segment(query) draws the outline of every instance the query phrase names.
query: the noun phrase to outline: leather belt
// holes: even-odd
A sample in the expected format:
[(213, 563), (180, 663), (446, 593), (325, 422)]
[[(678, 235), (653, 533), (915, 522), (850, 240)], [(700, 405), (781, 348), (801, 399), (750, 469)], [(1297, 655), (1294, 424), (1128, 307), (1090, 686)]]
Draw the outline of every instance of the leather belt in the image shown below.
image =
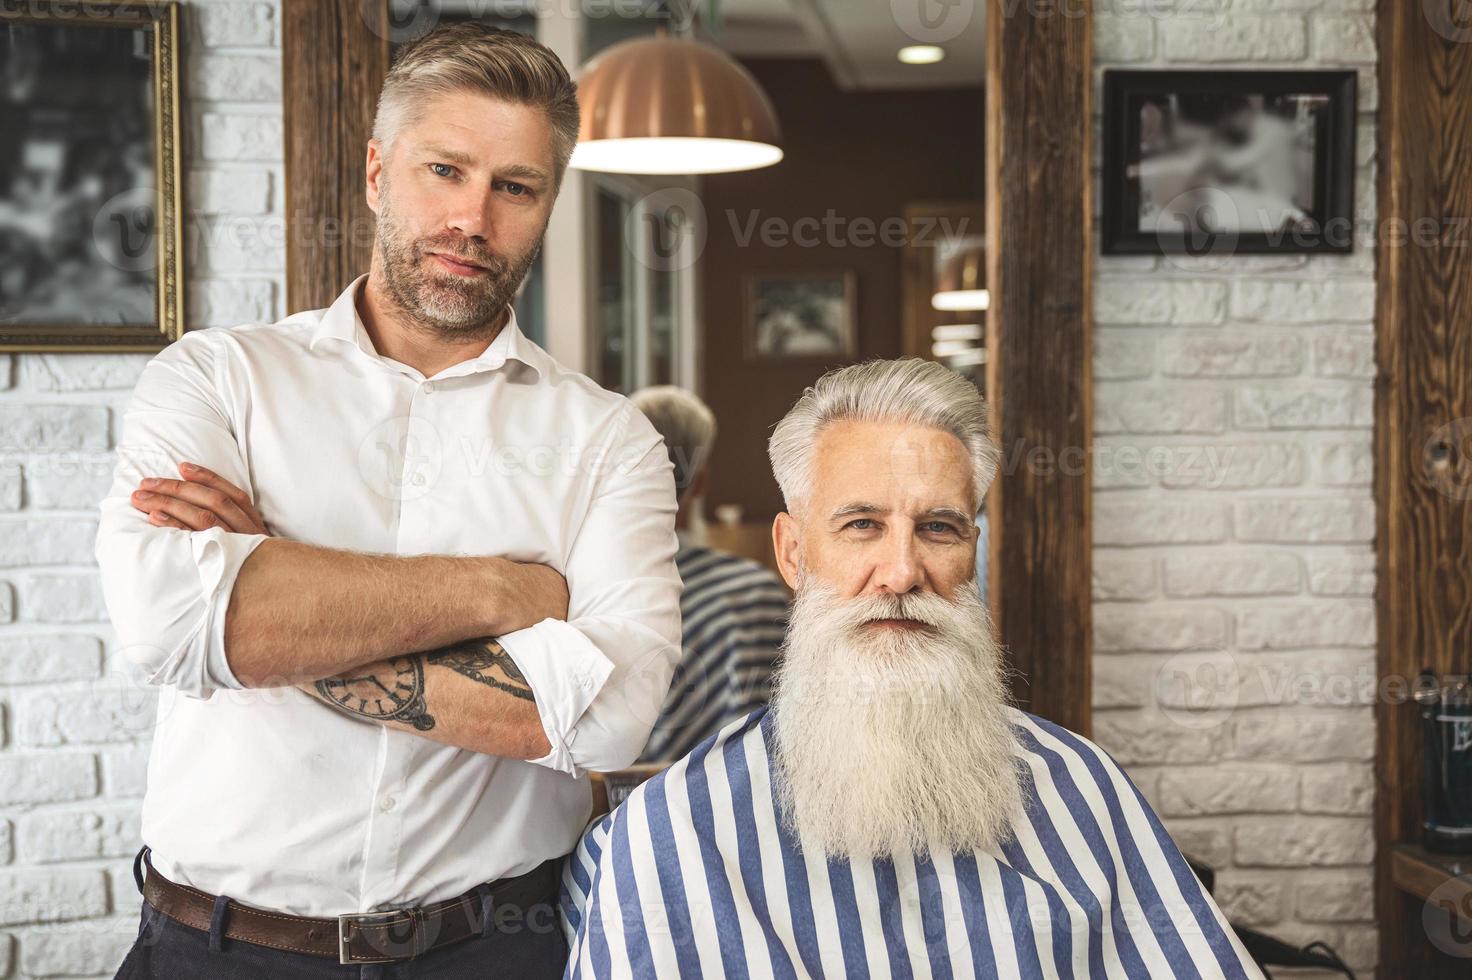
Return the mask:
[[(490, 927), (493, 910), (498, 918), (506, 910), (517, 910), (523, 920), (532, 906), (556, 900), (559, 861), (551, 858), (527, 873), (477, 886), (459, 896), (420, 907), (345, 914), (330, 918), (300, 916), (261, 910), (226, 899), (222, 936), (286, 951), (336, 958), (343, 964), (377, 963), (411, 959), (429, 951), (481, 935)], [(153, 868), (146, 847), (140, 852), (147, 867), (142, 896), (154, 909), (192, 928), (209, 933), (220, 899), (201, 890), (166, 879)]]

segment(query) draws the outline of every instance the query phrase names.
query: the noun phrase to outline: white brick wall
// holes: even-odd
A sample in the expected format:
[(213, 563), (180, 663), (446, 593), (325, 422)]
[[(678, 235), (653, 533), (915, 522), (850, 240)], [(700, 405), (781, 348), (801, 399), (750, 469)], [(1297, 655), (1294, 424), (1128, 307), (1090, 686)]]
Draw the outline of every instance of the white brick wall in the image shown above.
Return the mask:
[[(1296, 943), (1325, 939), (1363, 976), (1377, 963), (1371, 884), (1373, 852), (1374, 515), (1371, 485), (1374, 282), (1373, 248), (1359, 241), (1353, 256), (1246, 256), (1227, 260), (1099, 256), (1095, 284), (1095, 738), (1127, 766), (1184, 850), (1218, 868), (1218, 901), (1231, 918)], [(1096, 60), (1108, 67), (1358, 68), (1361, 72), (1356, 211), (1360, 223), (1374, 220), (1374, 0), (1199, 0), (1185, 5), (1097, 4)]]
[[(114, 652), (91, 553), (98, 501), (109, 485), (118, 423), (139, 372), (151, 355), (0, 355), (0, 977), (112, 977), (137, 932), (140, 903), (130, 863), (140, 843), (138, 822), (155, 698)], [(184, 10), (185, 153), (190, 327), (279, 319), (284, 293), (279, 7), (277, 0), (193, 0)]]

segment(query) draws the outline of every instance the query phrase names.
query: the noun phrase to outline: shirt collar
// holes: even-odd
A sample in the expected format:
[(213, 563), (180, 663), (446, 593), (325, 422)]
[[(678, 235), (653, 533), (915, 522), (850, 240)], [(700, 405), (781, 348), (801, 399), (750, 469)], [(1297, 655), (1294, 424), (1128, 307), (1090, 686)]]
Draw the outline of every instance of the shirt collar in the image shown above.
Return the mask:
[[(495, 338), (480, 355), (451, 366), (438, 374), (436, 378), (445, 378), (502, 368), (509, 359), (525, 365), (540, 375), (544, 372), (538, 350), (520, 330), (514, 308), (508, 307), (508, 320)], [(387, 361), (376, 351), (359, 315), (356, 305), (356, 297), (368, 278), (366, 273), (355, 279), (324, 312), (312, 332), (308, 345), (314, 351), (322, 341), (331, 340), (354, 344), (363, 354)]]

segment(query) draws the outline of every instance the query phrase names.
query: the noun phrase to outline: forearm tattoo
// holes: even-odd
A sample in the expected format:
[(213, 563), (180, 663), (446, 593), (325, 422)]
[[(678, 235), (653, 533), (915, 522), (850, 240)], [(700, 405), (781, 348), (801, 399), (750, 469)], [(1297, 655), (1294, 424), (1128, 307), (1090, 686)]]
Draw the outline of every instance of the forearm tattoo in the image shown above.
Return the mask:
[(426, 654), (427, 663), (446, 666), (472, 679), (525, 700), (535, 702), (533, 691), (514, 661), (501, 645), (493, 639), (483, 638), (463, 642)]
[(504, 648), (492, 638), (477, 638), (425, 653), (390, 658), (359, 668), (352, 673), (317, 680), (314, 689), (331, 705), (344, 713), (378, 722), (395, 721), (411, 725), (417, 730), (428, 731), (436, 725), (425, 699), (425, 669), (427, 665), (445, 666), (473, 680), (527, 701), (536, 702), (531, 687)]

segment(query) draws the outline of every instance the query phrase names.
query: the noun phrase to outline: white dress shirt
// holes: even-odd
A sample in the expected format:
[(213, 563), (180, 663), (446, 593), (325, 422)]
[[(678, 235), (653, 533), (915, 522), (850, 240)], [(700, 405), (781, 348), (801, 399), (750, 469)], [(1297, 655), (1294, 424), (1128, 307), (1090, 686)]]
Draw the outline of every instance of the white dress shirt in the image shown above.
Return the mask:
[[(430, 377), (376, 352), (353, 303), (365, 276), (355, 281), (328, 309), (299, 313), (276, 323), (190, 331), (147, 364), (123, 421), (113, 486), (103, 503), (96, 547), (104, 594), (120, 646), (160, 693), (141, 824), (155, 867), (164, 877), (261, 908), (319, 916), (428, 903), (571, 852), (592, 811), (587, 771), (630, 765), (646, 743), (680, 653), (673, 469), (657, 432), (627, 400), (564, 368), (520, 332), (513, 314), (486, 351)], [(499, 556), (553, 566), (569, 581), (570, 614), (498, 638), (530, 683), (551, 750), (543, 759), (519, 761), (472, 752), (340, 713), (297, 688), (244, 689), (229, 667), (222, 642), (225, 614), (237, 573), (264, 535), (157, 528), (128, 499), (143, 476), (177, 477), (180, 460), (206, 466), (250, 493), (272, 534), (313, 545), (371, 553)]]

